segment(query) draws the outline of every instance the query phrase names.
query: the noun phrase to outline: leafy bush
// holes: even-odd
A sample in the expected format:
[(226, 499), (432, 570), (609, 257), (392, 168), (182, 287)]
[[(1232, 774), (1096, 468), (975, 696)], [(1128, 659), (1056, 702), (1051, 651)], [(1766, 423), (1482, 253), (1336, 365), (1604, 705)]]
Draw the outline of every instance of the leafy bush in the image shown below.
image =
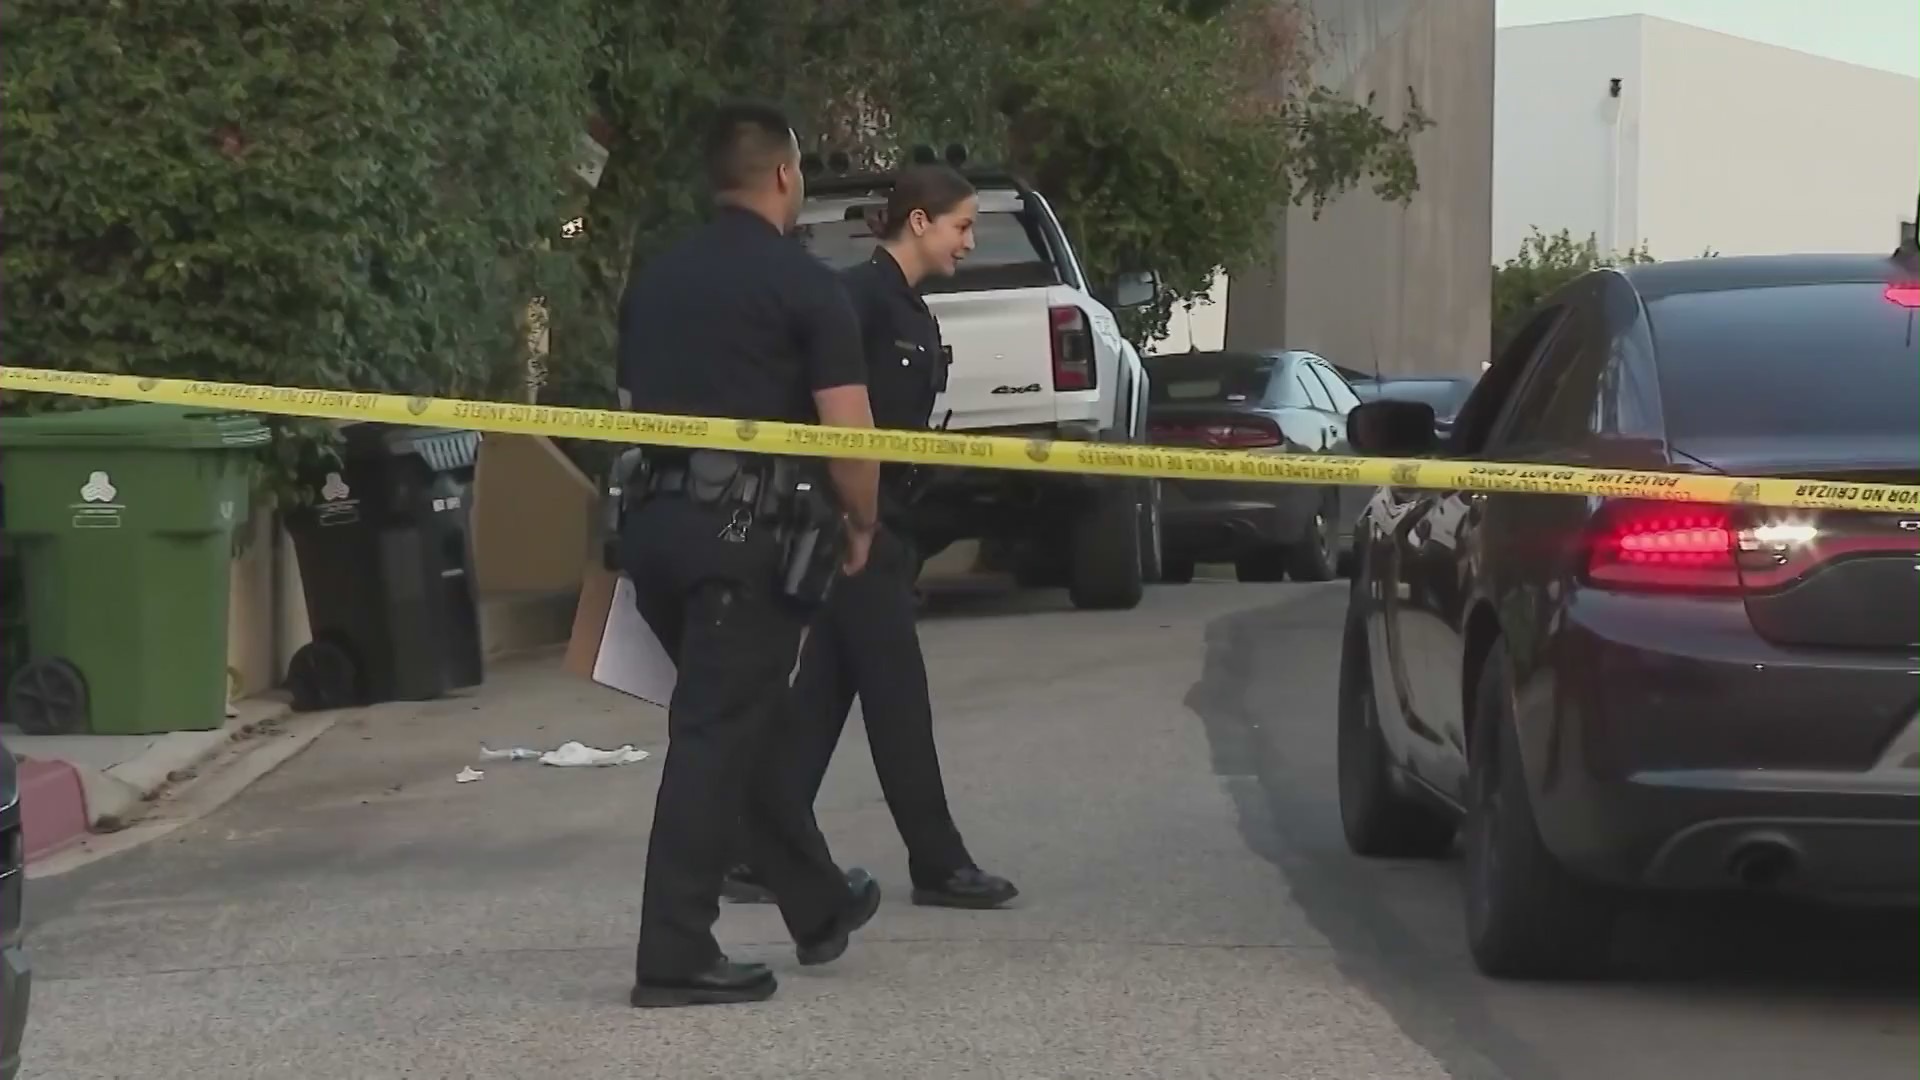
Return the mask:
[(1577, 241), (1566, 228), (1548, 236), (1535, 226), (1523, 241), (1518, 253), (1492, 269), (1492, 300), (1493, 340), (1497, 343), (1508, 340), (1540, 300), (1589, 271), (1607, 266), (1655, 262), (1645, 242), (1622, 253), (1603, 253), (1594, 234)]
[[(1492, 268), (1492, 301), (1493, 339), (1497, 346), (1518, 331), (1526, 316), (1542, 299), (1585, 273), (1601, 267), (1658, 262), (1644, 241), (1619, 253), (1603, 253), (1594, 234), (1577, 242), (1566, 228), (1548, 236), (1535, 226), (1522, 242), (1519, 252), (1501, 265)], [(1719, 253), (1709, 247), (1698, 257), (1715, 258)]]
[(539, 282), (571, 274), (571, 260), (540, 256), (542, 242), (557, 232), (569, 181), (565, 167), (586, 117), (587, 0), (105, 0), (17, 0), (0, 26), (4, 138), (0, 138), (0, 277), (7, 283), (0, 332), (10, 364), (337, 388), (447, 394), (488, 394), (511, 380), (523, 341), (516, 325)]
[(1160, 333), (1174, 304), (1203, 294), (1217, 268), (1260, 261), (1271, 252), (1271, 214), (1291, 201), (1319, 206), (1370, 177), (1380, 197), (1406, 200), (1418, 186), (1409, 140), (1431, 123), (1411, 99), (1394, 121), (1308, 81), (1312, 31), (1297, 0), (916, 0), (792, 0), (779, 4), (716, 3), (711, 0), (596, 0), (600, 47), (594, 102), (617, 136), (604, 179), (592, 198), (579, 251), (584, 287), (571, 311), (554, 311), (555, 388), (576, 402), (611, 399), (610, 361), (619, 291), (631, 265), (700, 211), (695, 149), (701, 117), (717, 99), (742, 92), (780, 100), (793, 110), (810, 149), (846, 149), (858, 164), (888, 166), (913, 144), (965, 143), (974, 163), (1006, 165), (1032, 178), (1058, 210), (1096, 282), (1127, 268), (1155, 269), (1169, 288), (1158, 310), (1126, 327), (1141, 342)]

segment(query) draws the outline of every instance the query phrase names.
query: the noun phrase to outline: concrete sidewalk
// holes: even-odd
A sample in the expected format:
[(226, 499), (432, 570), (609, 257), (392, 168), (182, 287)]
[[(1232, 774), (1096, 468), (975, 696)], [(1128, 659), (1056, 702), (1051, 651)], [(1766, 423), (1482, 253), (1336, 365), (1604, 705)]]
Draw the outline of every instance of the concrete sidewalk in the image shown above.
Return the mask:
[(93, 833), (114, 832), (139, 816), (146, 804), (170, 784), (190, 779), (200, 767), (219, 752), (275, 724), (291, 712), (287, 702), (277, 695), (235, 702), (221, 726), (211, 730), (138, 735), (25, 735), (12, 725), (0, 725), (7, 749), (19, 759), (22, 801), (22, 824), (29, 865), (67, 850)]
[[(215, 757), (286, 719), (291, 713), (284, 694), (275, 693), (234, 703), (222, 726), (209, 730), (146, 735), (27, 735), (11, 724), (0, 723), (6, 747), (20, 760), (24, 841), (29, 864), (39, 864), (85, 843), (90, 836), (117, 832), (146, 813), (148, 804), (171, 785), (190, 779)], [(975, 573), (979, 545), (963, 541), (929, 562), (924, 578), (942, 587), (964, 591), (997, 588), (998, 577)], [(302, 738), (318, 734), (309, 726)]]

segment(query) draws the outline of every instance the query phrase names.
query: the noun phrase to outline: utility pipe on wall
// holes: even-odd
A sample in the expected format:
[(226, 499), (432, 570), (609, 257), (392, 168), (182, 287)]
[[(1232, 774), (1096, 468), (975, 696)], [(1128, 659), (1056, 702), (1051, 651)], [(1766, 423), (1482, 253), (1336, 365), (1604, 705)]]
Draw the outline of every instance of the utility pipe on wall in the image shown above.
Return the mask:
[(1609, 141), (1607, 199), (1605, 210), (1605, 254), (1618, 254), (1622, 249), (1620, 238), (1620, 192), (1622, 169), (1622, 100), (1623, 79), (1617, 77), (1609, 79), (1608, 94), (1605, 110)]

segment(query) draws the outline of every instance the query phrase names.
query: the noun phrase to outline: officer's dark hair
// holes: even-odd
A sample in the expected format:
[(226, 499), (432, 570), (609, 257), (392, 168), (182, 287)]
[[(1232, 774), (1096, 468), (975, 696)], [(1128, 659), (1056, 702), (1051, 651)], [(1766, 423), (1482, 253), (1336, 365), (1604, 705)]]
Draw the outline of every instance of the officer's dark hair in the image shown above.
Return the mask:
[(775, 105), (760, 101), (742, 99), (726, 102), (718, 107), (710, 119), (704, 145), (704, 164), (710, 189), (717, 194), (737, 193), (754, 185), (756, 181), (789, 159), (793, 151), (794, 130), (785, 113)]
[(919, 209), (930, 218), (936, 218), (953, 210), (976, 192), (974, 186), (956, 170), (944, 164), (921, 164), (902, 169), (896, 176), (886, 204), (880, 239), (891, 240), (900, 236), (912, 212)]

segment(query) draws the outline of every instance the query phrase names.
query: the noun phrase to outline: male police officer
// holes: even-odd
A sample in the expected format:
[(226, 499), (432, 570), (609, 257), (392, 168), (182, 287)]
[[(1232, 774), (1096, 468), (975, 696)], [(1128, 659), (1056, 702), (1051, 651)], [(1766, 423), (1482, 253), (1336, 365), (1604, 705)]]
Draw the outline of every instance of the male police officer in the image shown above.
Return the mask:
[[(920, 569), (907, 515), (912, 475), (906, 466), (883, 466), (882, 515), (886, 524), (876, 541), (868, 571), (837, 584), (804, 647), (785, 723), (813, 733), (797, 766), (806, 777), (808, 796), (817, 795), (856, 693), (860, 701), (874, 764), (889, 808), (907, 848), (915, 904), (976, 909), (998, 907), (1018, 895), (1012, 883), (975, 866), (949, 811), (934, 741), (926, 668), (915, 626), (914, 582)], [(869, 260), (842, 276), (860, 321), (874, 419), (879, 428), (925, 430), (938, 391), (945, 386), (946, 360), (938, 325), (917, 289), (925, 279), (951, 276), (974, 245), (973, 228), (979, 206), (971, 183), (944, 165), (918, 165), (896, 175), (877, 233), (882, 243)], [(779, 895), (779, 888), (750, 857), (749, 866), (730, 870), (724, 894), (737, 901), (760, 903)]]
[[(712, 452), (649, 452), (637, 499), (622, 528), (622, 561), (634, 584), (641, 613), (677, 664), (666, 755), (649, 843), (633, 1004), (647, 1007), (765, 1000), (777, 987), (764, 965), (729, 962), (710, 931), (736, 822), (744, 819), (750, 855), (778, 890), (782, 913), (803, 964), (830, 962), (846, 950), (849, 934), (872, 918), (880, 889), (864, 871), (837, 869), (814, 822), (806, 780), (791, 769), (793, 732), (775, 726), (807, 618), (777, 595), (780, 521), (765, 521), (762, 494), (773, 482), (775, 458)], [(872, 427), (858, 325), (836, 277), (787, 238), (804, 194), (797, 140), (784, 115), (770, 106), (738, 102), (720, 109), (707, 140), (705, 164), (718, 208), (715, 216), (644, 267), (628, 289), (622, 321), (620, 384), (627, 407), (644, 412)], [(837, 459), (825, 467), (846, 520), (845, 575), (863, 571), (877, 524), (877, 464)]]

